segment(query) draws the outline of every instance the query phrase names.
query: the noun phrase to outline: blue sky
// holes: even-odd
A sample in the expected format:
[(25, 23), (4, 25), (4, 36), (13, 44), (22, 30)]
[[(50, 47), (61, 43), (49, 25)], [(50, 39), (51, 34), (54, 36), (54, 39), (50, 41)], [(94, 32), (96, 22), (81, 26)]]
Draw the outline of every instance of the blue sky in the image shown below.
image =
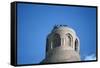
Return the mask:
[(75, 30), (80, 40), (80, 53), (81, 59), (82, 61), (86, 59), (89, 60), (85, 57), (93, 55), (92, 56), (96, 57), (96, 8), (81, 7), (69, 6), (60, 6), (44, 5), (30, 4), (26, 4), (18, 3), (17, 8), (17, 26), (17, 34), (18, 40), (17, 57), (18, 57), (17, 62), (19, 64), (36, 64), (43, 60), (45, 57), (46, 38), (49, 33), (50, 33), (53, 28), (54, 25), (57, 24), (62, 24), (67, 25)]

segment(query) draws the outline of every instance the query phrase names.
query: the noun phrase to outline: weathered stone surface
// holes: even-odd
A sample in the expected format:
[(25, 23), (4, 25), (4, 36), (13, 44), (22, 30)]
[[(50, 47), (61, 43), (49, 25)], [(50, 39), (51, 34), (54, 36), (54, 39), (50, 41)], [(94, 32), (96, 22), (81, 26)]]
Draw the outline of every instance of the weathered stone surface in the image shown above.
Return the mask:
[(71, 28), (70, 28), (67, 26), (59, 25), (61, 26), (56, 25), (58, 26), (55, 26), (51, 33), (49, 34), (47, 38), (48, 40), (47, 39), (46, 52), (46, 58), (41, 62), (44, 63), (49, 63), (64, 62), (69, 62), (76, 61), (80, 61), (79, 48), (80, 43), (79, 42), (79, 38), (77, 36), (75, 31)]

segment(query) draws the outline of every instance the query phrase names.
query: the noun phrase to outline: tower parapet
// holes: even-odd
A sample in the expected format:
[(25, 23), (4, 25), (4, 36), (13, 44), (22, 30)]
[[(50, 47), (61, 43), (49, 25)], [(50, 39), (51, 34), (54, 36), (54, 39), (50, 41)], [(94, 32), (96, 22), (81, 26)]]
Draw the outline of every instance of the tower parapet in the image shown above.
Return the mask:
[(68, 27), (68, 25), (55, 25), (52, 31), (48, 36), (46, 42), (47, 40), (46, 45), (46, 58), (42, 61), (45, 63), (63, 62), (78, 61), (80, 61), (80, 57), (79, 53), (80, 49), (79, 51), (80, 43), (78, 36), (76, 34), (75, 30), (71, 29), (73, 28)]

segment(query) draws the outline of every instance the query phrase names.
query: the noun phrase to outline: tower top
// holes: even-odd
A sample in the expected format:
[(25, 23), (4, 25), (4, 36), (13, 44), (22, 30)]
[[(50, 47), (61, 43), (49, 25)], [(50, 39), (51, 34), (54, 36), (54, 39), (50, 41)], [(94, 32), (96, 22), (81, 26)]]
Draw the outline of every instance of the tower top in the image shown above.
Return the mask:
[(50, 34), (47, 36), (46, 45), (46, 57), (43, 61), (43, 63), (61, 62), (74, 61), (80, 61), (79, 48), (80, 45), (79, 38), (78, 38), (76, 33), (75, 30), (69, 27), (67, 26), (69, 25), (55, 25), (52, 30)]
[(62, 32), (62, 31), (66, 33), (67, 32), (69, 31), (73, 33), (74, 34), (76, 34), (75, 30), (71, 28), (67, 25), (63, 25), (61, 24), (59, 25), (55, 25), (52, 30), (52, 32), (58, 32), (56, 31), (60, 32), (58, 31)]
[(67, 27), (69, 25), (65, 25), (59, 24), (61, 25), (56, 25), (55, 24), (54, 29), (61, 27)]

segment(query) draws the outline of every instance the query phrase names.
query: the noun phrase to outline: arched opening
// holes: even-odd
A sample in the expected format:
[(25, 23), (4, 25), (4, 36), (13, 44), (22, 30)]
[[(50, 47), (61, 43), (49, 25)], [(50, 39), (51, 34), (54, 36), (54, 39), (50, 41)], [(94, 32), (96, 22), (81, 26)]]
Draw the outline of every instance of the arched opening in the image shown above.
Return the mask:
[(66, 41), (68, 46), (72, 46), (73, 39), (71, 34), (69, 32), (67, 35), (66, 33), (67, 40), (68, 41)]
[(46, 42), (46, 53), (48, 51), (49, 45), (49, 41), (47, 37)]
[(75, 43), (75, 51), (78, 51), (78, 40), (76, 38)]
[(57, 47), (61, 45), (61, 40), (60, 35), (56, 33), (57, 34), (54, 34), (53, 44), (53, 48)]

